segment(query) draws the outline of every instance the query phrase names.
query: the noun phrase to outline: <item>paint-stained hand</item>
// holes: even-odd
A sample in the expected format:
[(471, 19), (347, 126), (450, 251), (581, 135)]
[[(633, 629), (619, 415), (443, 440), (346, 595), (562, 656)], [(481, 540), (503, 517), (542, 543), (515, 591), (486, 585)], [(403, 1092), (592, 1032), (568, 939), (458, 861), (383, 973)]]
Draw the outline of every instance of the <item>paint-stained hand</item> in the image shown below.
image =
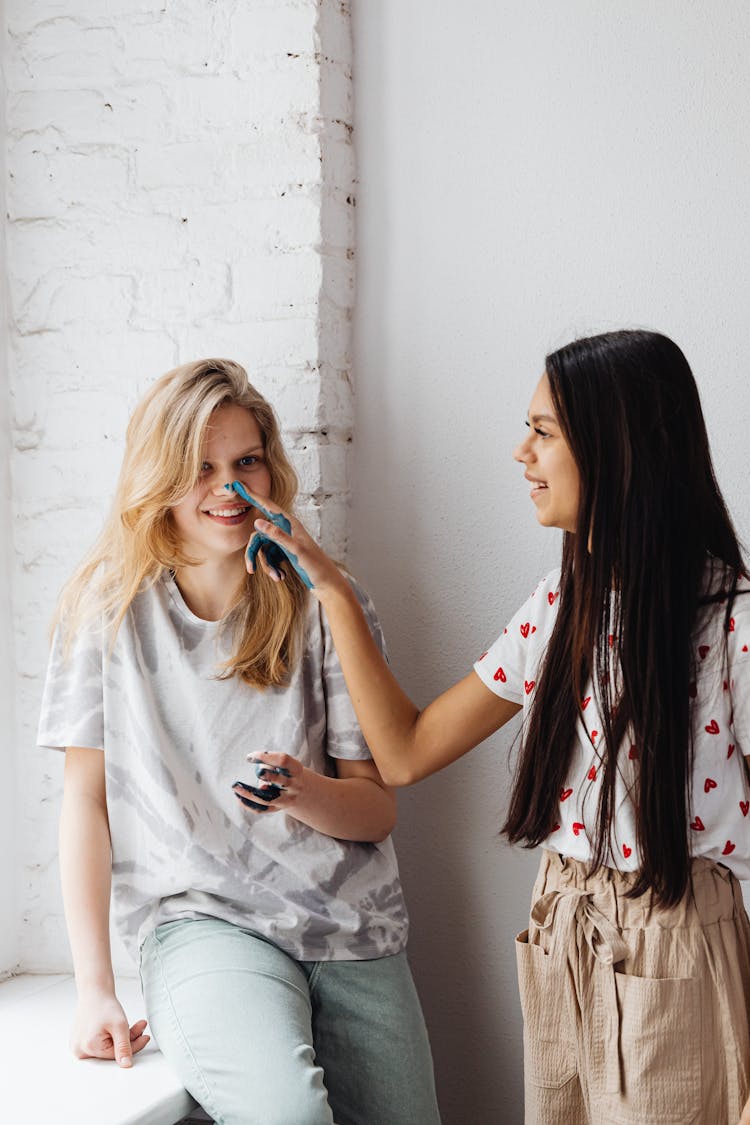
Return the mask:
[(85, 992), (79, 989), (79, 997), (70, 1042), (72, 1052), (78, 1059), (93, 1058), (116, 1060), (121, 1067), (128, 1068), (133, 1065), (133, 1056), (144, 1048), (151, 1037), (144, 1033), (148, 1022), (143, 1018), (130, 1026), (122, 1007), (114, 994), (108, 991)]
[[(274, 541), (272, 537), (256, 529), (249, 543), (246, 553), (246, 565), (249, 572), (254, 573), (257, 556), (261, 552), (268, 572), (272, 577), (283, 578), (285, 573), (280, 569), (280, 564), (285, 561), (289, 562), (304, 584), (310, 590), (313, 586), (313, 582), (300, 563), (297, 554), (288, 547)], [(240, 481), (235, 481), (225, 487), (234, 491), (261, 512), (267, 522), (289, 536), (292, 530), (291, 521), (281, 511), (271, 510), (259, 500), (251, 495)]]
[(243, 805), (254, 813), (263, 813), (281, 811), (290, 811), (304, 791), (306, 770), (298, 760), (285, 753), (271, 752), (262, 752), (248, 755), (247, 759), (254, 767), (257, 783), (246, 781), (236, 781), (232, 787), (236, 797)]

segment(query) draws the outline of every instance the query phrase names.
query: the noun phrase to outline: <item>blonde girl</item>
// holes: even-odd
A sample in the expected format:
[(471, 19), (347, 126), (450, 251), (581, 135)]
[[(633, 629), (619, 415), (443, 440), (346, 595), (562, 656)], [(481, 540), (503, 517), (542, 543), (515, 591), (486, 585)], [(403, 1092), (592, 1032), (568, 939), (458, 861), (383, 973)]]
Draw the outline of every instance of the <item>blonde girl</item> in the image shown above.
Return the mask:
[[(79, 997), (71, 1044), (78, 1057), (110, 1058), (127, 1067), (147, 1042), (145, 1019), (129, 1025), (115, 993), (109, 937), (110, 897), (118, 930), (140, 965), (146, 1012), (159, 1046), (188, 1089), (215, 1121), (229, 1125), (431, 1125), (439, 1120), (426, 1032), (406, 959), (407, 920), (390, 833), (395, 820), (394, 796), (381, 779), (356, 722), (324, 616), (291, 566), (249, 578), (243, 558), (258, 510), (224, 486), (236, 480), (258, 500), (292, 511), (297, 487), (271, 406), (249, 384), (243, 367), (226, 360), (205, 360), (176, 368), (156, 383), (132, 415), (115, 503), (101, 536), (61, 597), (40, 722), (39, 744), (66, 751), (60, 838), (61, 879)], [(351, 582), (380, 649), (381, 632), (365, 594)]]

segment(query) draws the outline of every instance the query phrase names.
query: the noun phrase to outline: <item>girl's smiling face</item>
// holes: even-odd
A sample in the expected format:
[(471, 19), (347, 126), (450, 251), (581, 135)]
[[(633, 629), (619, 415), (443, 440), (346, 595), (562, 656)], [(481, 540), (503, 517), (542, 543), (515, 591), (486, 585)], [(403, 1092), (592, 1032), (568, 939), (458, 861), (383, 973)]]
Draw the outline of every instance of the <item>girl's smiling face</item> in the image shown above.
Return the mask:
[(538, 521), (544, 526), (560, 528), (568, 532), (576, 532), (580, 489), (580, 475), (569, 446), (564, 436), (554, 408), (547, 375), (543, 374), (530, 403), (527, 424), (529, 431), (525, 439), (514, 451), (513, 457), (525, 466), (525, 479), (531, 483), (531, 498), (536, 507)]
[(266, 463), (263, 434), (253, 413), (244, 407), (232, 404), (220, 407), (213, 414), (205, 437), (201, 475), (193, 488), (172, 510), (173, 520), (179, 534), (182, 548), (190, 555), (202, 560), (243, 551), (253, 531), (253, 521), (259, 514), (257, 509), (249, 506), (235, 493), (226, 489), (225, 485), (239, 479), (251, 494), (259, 499), (268, 499), (271, 487), (271, 475)]

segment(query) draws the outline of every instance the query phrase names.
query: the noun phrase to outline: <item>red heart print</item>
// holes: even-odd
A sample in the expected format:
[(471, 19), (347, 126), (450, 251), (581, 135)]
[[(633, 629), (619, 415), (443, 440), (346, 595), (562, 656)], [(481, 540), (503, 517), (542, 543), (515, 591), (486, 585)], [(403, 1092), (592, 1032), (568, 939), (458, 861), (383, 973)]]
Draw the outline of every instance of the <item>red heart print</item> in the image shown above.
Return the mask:
[(572, 828), (573, 834), (577, 837), (581, 831), (585, 830), (585, 824), (578, 822), (573, 822)]
[(723, 683), (723, 691), (727, 691), (729, 690), (729, 686), (728, 681), (724, 680)]
[(524, 681), (525, 692), (528, 696), (535, 687), (535, 681)]
[(526, 622), (520, 626), (520, 631), (525, 640), (528, 637), (530, 629), (530, 623)]
[(739, 806), (741, 810), (744, 817), (747, 817), (748, 813), (750, 810), (750, 801), (740, 801)]
[(567, 788), (560, 791), (560, 801), (563, 802), (569, 798), (573, 792), (573, 788)]
[(692, 822), (690, 826), (692, 830), (697, 831), (702, 831), (706, 829), (700, 817), (696, 816)]
[(735, 629), (735, 620), (732, 616), (732, 618), (730, 618), (728, 631), (732, 633)]
[(727, 754), (727, 759), (731, 758), (733, 754), (735, 749), (735, 745), (733, 744), (729, 744)]
[(748, 646), (747, 644), (743, 645), (741, 652), (746, 653), (748, 652)]
[(698, 650), (701, 660), (705, 659), (706, 655), (710, 650), (710, 645), (701, 645)]
[(590, 781), (595, 781), (597, 777), (597, 770), (595, 766), (592, 766), (589, 771), (587, 776)]
[(582, 700), (582, 710), (585, 710), (589, 704), (591, 700), (591, 696), (588, 696)]
[(493, 677), (495, 681), (499, 681), (505, 683), (507, 679), (504, 669), (500, 666), (495, 673)]
[(736, 844), (727, 839), (724, 847), (722, 851), (722, 855), (727, 856), (731, 854), (735, 850)]
[(713, 778), (707, 777), (704, 783), (704, 792), (707, 794), (713, 789), (717, 788), (717, 782)]
[(634, 745), (630, 747), (628, 756), (630, 760), (637, 760), (639, 756), (639, 752), (637, 747)]
[(505, 627), (503, 631), (504, 635), (508, 633), (507, 627)]
[(554, 592), (550, 591), (548, 594), (548, 601), (550, 606), (552, 606), (559, 595), (559, 591)]
[(559, 830), (560, 828), (560, 824), (556, 823), (551, 830), (551, 834)]
[(478, 658), (478, 662), (480, 662), (486, 657), (488, 649), (486, 651), (482, 653), (482, 655)]
[(624, 858), (629, 858), (632, 853), (632, 849), (626, 844), (623, 844), (622, 847)]
[(531, 632), (532, 634), (536, 632), (536, 627), (535, 625), (531, 627)]
[(614, 643), (614, 634), (609, 634), (608, 639), (609, 647), (613, 647)]
[(716, 720), (712, 718), (710, 724), (706, 725), (705, 728), (706, 732), (713, 735), (720, 733), (720, 728)]
[(592, 730), (590, 736), (592, 744), (593, 742), (594, 744), (599, 734), (598, 730)]
[(689, 684), (689, 694), (690, 698), (696, 698), (697, 694), (697, 683), (693, 682)]

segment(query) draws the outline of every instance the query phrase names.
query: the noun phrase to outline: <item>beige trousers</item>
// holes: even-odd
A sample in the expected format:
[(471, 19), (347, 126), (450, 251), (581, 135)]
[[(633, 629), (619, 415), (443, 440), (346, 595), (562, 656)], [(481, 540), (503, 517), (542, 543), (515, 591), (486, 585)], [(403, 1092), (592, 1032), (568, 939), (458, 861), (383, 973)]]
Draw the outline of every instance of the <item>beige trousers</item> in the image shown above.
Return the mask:
[(587, 878), (585, 865), (544, 850), (533, 896), (529, 930), (518, 936), (516, 947), (524, 1024), (526, 1125), (736, 1125), (750, 1088), (750, 926), (737, 879), (724, 867), (704, 859), (693, 860), (693, 889), (678, 906), (667, 910), (654, 904), (650, 892), (633, 900), (624, 897), (635, 877), (606, 868)]

